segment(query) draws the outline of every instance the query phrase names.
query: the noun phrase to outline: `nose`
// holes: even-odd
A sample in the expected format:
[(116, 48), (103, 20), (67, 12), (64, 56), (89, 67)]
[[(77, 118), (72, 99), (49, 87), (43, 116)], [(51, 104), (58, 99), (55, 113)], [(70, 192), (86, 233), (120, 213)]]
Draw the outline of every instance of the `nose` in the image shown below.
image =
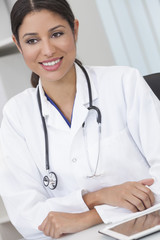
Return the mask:
[(54, 55), (55, 51), (55, 45), (54, 47), (53, 42), (52, 44), (50, 40), (45, 40), (44, 42), (43, 40), (42, 48), (42, 52), (44, 56), (48, 57), (52, 57)]

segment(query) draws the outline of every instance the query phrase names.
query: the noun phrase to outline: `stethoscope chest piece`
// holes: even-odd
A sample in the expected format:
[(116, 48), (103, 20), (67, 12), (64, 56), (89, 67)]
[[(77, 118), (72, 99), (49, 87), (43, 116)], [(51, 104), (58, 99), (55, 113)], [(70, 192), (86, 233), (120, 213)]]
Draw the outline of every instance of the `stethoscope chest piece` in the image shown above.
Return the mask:
[(56, 174), (53, 172), (49, 172), (48, 175), (44, 176), (43, 181), (44, 186), (47, 187), (48, 187), (52, 190), (54, 190), (56, 188), (58, 181)]

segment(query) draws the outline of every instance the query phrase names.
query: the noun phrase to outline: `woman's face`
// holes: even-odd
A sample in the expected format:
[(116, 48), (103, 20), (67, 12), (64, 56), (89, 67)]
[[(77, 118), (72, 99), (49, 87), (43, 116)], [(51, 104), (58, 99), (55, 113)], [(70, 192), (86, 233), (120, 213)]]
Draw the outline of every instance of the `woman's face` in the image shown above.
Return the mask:
[[(79, 21), (75, 20), (75, 28), (73, 33), (68, 22), (59, 15), (50, 11), (46, 10), (40, 10), (42, 11), (31, 12), (30, 14), (26, 15), (19, 29), (19, 40), (20, 46), (18, 46), (19, 50), (23, 55), (25, 61), (29, 68), (34, 72), (39, 75), (42, 81), (56, 81), (64, 78), (70, 75), (73, 69), (73, 63), (75, 59), (76, 55), (76, 44), (78, 29), (78, 22)], [(16, 41), (13, 36), (14, 41)]]

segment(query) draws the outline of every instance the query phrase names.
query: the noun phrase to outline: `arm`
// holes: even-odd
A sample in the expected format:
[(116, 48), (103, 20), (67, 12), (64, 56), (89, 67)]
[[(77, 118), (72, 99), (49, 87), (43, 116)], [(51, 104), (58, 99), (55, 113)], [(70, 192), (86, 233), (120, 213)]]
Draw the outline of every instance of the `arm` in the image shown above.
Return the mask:
[[(2, 150), (4, 155), (3, 162), (0, 167), (0, 193), (3, 199), (9, 216), (13, 224), (22, 235), (26, 238), (37, 238), (44, 237), (43, 233), (38, 230), (38, 227), (45, 218), (49, 212), (53, 211), (72, 212), (72, 213), (89, 211), (82, 198), (82, 190), (78, 189), (63, 196), (54, 196), (55, 193), (50, 191), (42, 185), (42, 177), (45, 173), (45, 169), (43, 165), (44, 161), (42, 163), (36, 164), (33, 157), (34, 152), (30, 152), (19, 119), (22, 119), (11, 105), (5, 110), (0, 135)], [(39, 159), (39, 155), (35, 156)]]
[(86, 212), (80, 213), (76, 213), (72, 214), (70, 213), (50, 212), (43, 222), (39, 227), (39, 230), (44, 232), (44, 234), (53, 238), (58, 238), (65, 234), (78, 232), (86, 229), (92, 226), (102, 223), (102, 221), (100, 217), (95, 209), (93, 209), (91, 210)]
[(133, 212), (141, 211), (146, 209), (150, 207), (154, 204), (154, 196), (150, 189), (144, 185), (147, 185), (149, 186), (153, 184), (153, 179), (146, 179), (139, 182), (128, 182), (118, 185), (101, 189), (95, 192), (87, 193), (87, 194), (83, 196), (85, 202), (89, 209), (93, 209), (95, 206), (105, 204), (115, 206), (117, 206), (128, 209)]
[(102, 220), (97, 212), (94, 208), (95, 206), (103, 204), (108, 204), (114, 206), (119, 206), (130, 210), (134, 212), (143, 210), (152, 206), (154, 202), (154, 196), (152, 192), (144, 185), (149, 185), (153, 184), (153, 179), (148, 179), (138, 182), (129, 182), (119, 185), (111, 187), (101, 189), (97, 191), (88, 193), (83, 196), (84, 201), (90, 210), (86, 212), (77, 214), (54, 212), (50, 212), (48, 215), (39, 227), (39, 230), (44, 232), (45, 235), (55, 238), (58, 238), (67, 233), (74, 233), (88, 228), (94, 225), (98, 224), (102, 222)]

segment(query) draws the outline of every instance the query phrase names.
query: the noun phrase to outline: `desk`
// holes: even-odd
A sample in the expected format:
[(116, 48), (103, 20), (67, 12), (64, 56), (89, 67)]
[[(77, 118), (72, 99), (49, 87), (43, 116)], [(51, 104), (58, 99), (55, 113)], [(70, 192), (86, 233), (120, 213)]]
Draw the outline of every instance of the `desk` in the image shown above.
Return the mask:
[(101, 224), (96, 226), (95, 226), (83, 231), (81, 231), (81, 232), (70, 235), (60, 238), (62, 240), (108, 240), (112, 239), (113, 240), (113, 238), (107, 237), (97, 232), (101, 229), (105, 227), (105, 224)]
[[(105, 226), (105, 224), (101, 224), (96, 226), (95, 226), (86, 230), (82, 231), (78, 233), (68, 235), (60, 238), (60, 240), (114, 240), (114, 238), (98, 233), (98, 230), (103, 229)], [(151, 235), (147, 236), (143, 238), (140, 239), (142, 240), (156, 240), (160, 239), (160, 232), (158, 232)], [(43, 238), (45, 239), (40, 239), (43, 240), (53, 240), (50, 238)], [(20, 240), (24, 240), (26, 239), (22, 239)], [(39, 240), (38, 238), (37, 240)]]

